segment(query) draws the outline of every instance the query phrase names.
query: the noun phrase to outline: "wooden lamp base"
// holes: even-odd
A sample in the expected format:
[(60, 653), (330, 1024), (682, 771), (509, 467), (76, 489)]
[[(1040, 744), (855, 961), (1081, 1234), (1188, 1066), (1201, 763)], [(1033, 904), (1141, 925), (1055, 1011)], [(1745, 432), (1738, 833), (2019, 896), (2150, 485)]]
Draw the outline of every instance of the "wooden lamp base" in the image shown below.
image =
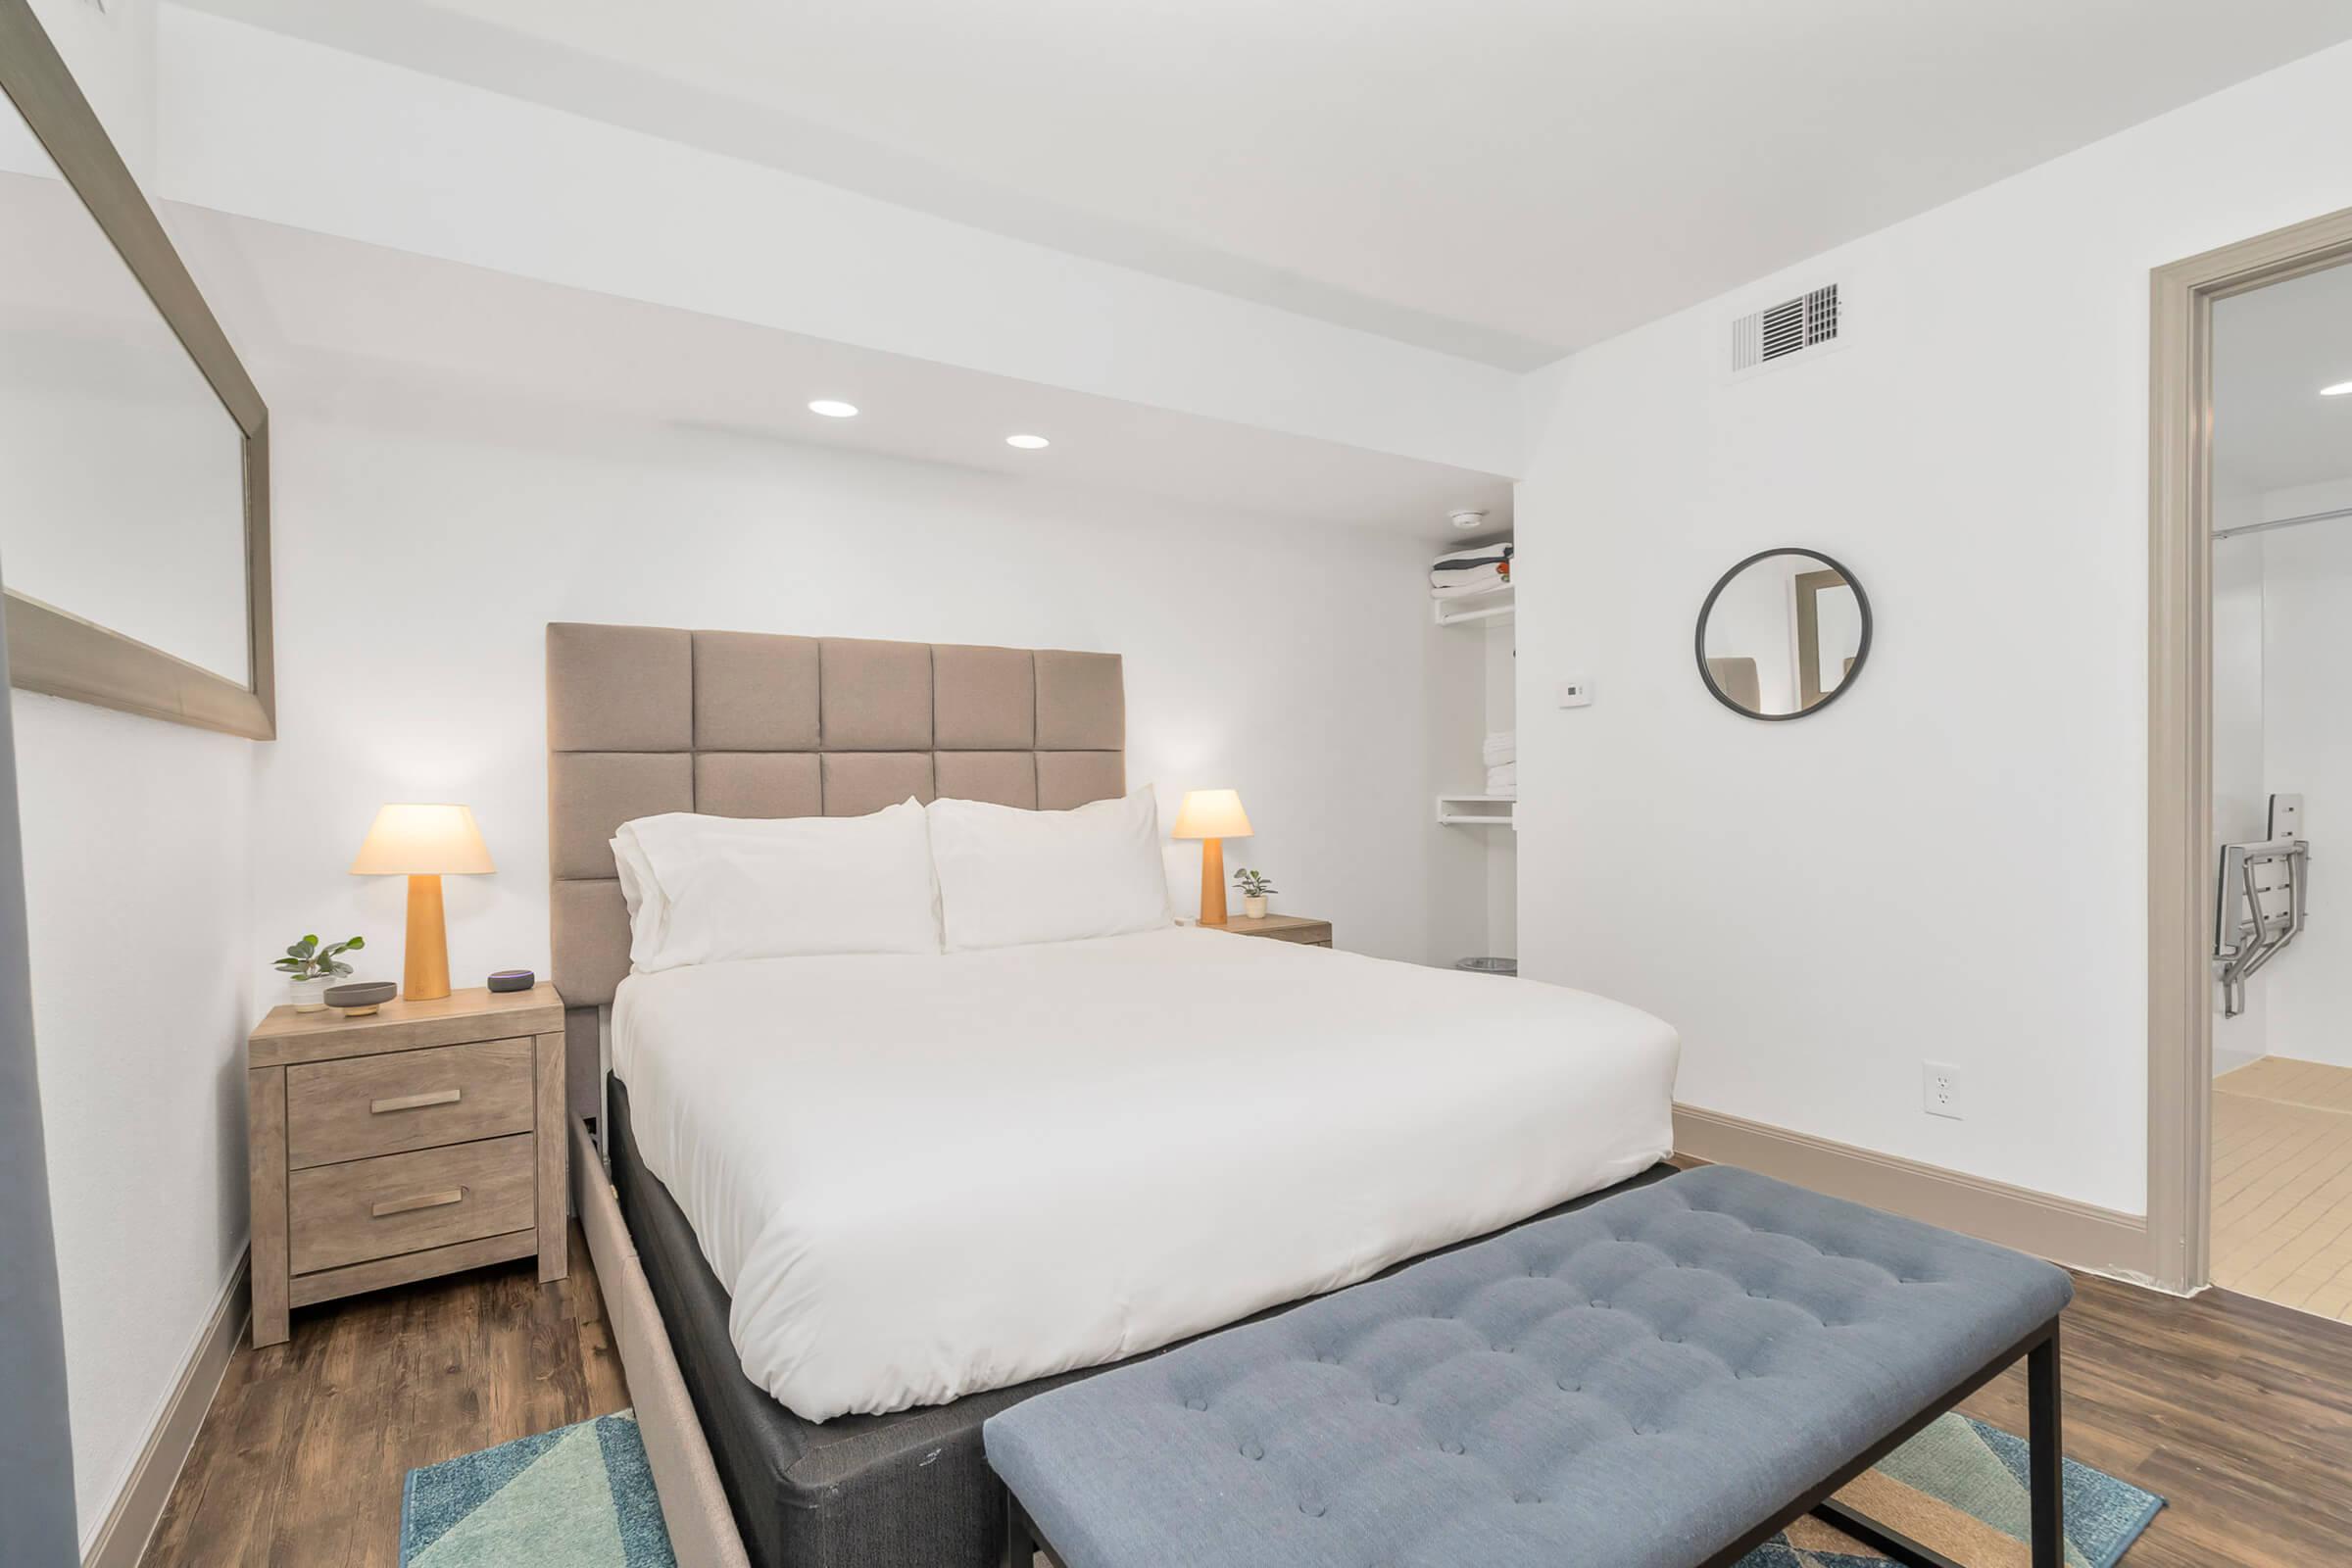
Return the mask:
[(1227, 924), (1227, 901), (1221, 838), (1201, 839), (1201, 879), (1199, 923), (1203, 926), (1223, 926)]
[(408, 877), (407, 921), (402, 997), (411, 1001), (442, 1000), (451, 996), (441, 877), (435, 873)]

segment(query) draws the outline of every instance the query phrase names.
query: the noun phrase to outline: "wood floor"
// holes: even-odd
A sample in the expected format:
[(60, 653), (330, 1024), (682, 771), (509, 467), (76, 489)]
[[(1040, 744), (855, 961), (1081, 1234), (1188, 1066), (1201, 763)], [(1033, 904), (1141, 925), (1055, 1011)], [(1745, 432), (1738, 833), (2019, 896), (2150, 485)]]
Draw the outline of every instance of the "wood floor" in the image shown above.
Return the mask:
[(291, 1341), (256, 1352), (248, 1343), (237, 1349), (142, 1562), (153, 1565), (281, 1565), (285, 1568), (391, 1568), (398, 1563), (401, 1494), (408, 1469), (628, 1406), (621, 1366), (611, 1346), (591, 1261), (576, 1223), (570, 1226), (569, 1278), (542, 1286), (532, 1259), (295, 1311)]
[(2214, 1160), (2212, 1272), (2217, 1285), (2341, 1321), (2352, 1321), (2352, 1069), (2268, 1056), (2216, 1079), (2213, 1100)]
[[(623, 1407), (626, 1390), (608, 1341), (590, 1261), (574, 1228), (570, 1279), (541, 1287), (529, 1261), (297, 1312), (291, 1344), (237, 1353), (145, 1560), (151, 1564), (278, 1564), (301, 1568), (395, 1564), (401, 1483), (409, 1467)], [(2317, 1568), (2352, 1560), (2352, 1329), (2223, 1292), (2188, 1301), (2086, 1277), (2065, 1320), (2065, 1430), (2071, 1455), (2167, 1496), (2169, 1504), (2126, 1558), (2123, 1568)], [(1971, 1398), (1965, 1409), (2016, 1433), (2027, 1430), (2022, 1367)]]

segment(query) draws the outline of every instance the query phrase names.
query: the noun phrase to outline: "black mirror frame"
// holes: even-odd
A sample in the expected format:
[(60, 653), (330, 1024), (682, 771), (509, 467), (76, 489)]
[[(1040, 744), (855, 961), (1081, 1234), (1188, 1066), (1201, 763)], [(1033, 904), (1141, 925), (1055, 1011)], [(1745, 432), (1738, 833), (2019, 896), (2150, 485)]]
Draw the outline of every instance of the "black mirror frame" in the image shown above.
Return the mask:
[[(1861, 583), (1843, 564), (1820, 552), (1802, 547), (1776, 547), (1751, 554), (1720, 575), (1703, 602), (1695, 623), (1693, 644), (1696, 667), (1707, 692), (1726, 708), (1743, 718), (1765, 722), (1782, 722), (1816, 715), (1839, 700), (1866, 666), (1873, 642), (1874, 622), (1870, 600)], [(1713, 607), (1729, 584), (1749, 566), (1774, 556), (1794, 555), (1811, 559), (1836, 571), (1854, 592), (1861, 616), (1861, 632), (1852, 669), (1837, 688), (1812, 706), (1785, 713), (1757, 713), (1738, 704), (1717, 685), (1707, 664), (1705, 631)]]

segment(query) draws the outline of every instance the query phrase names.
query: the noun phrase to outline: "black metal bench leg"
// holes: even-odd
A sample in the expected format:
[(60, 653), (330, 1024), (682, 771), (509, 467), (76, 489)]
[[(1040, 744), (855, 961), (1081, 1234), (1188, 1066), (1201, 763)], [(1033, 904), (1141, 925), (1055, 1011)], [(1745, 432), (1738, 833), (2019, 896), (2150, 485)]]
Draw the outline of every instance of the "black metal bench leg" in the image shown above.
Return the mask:
[(1004, 1547), (999, 1568), (1034, 1568), (1038, 1544), (1024, 1510), (1016, 1498), (1006, 1496)]
[(2063, 1568), (2064, 1552), (2063, 1452), (2059, 1331), (2054, 1324), (2048, 1338), (2028, 1354), (2030, 1471), (2033, 1568)]
[(1952, 1559), (1849, 1507), (1833, 1497), (1816, 1505), (1812, 1512), (1882, 1557), (1905, 1568), (1963, 1568)]

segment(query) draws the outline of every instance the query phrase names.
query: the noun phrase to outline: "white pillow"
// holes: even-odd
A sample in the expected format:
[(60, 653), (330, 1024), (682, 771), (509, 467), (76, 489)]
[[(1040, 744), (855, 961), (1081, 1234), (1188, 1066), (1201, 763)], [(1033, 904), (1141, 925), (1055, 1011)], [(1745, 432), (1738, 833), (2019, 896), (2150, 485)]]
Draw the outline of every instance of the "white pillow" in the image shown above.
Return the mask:
[(860, 817), (729, 818), (676, 812), (636, 819), (621, 826), (612, 845), (631, 916), (633, 971), (646, 972), (731, 959), (843, 954), (935, 954), (941, 951), (927, 830), (921, 806), (910, 800)]
[(932, 855), (940, 890), (945, 947), (952, 952), (1085, 939), (1166, 926), (1172, 922), (1153, 796), (1148, 788), (1121, 800), (1099, 801), (1070, 810), (1036, 811), (966, 800), (938, 799), (927, 808)]

